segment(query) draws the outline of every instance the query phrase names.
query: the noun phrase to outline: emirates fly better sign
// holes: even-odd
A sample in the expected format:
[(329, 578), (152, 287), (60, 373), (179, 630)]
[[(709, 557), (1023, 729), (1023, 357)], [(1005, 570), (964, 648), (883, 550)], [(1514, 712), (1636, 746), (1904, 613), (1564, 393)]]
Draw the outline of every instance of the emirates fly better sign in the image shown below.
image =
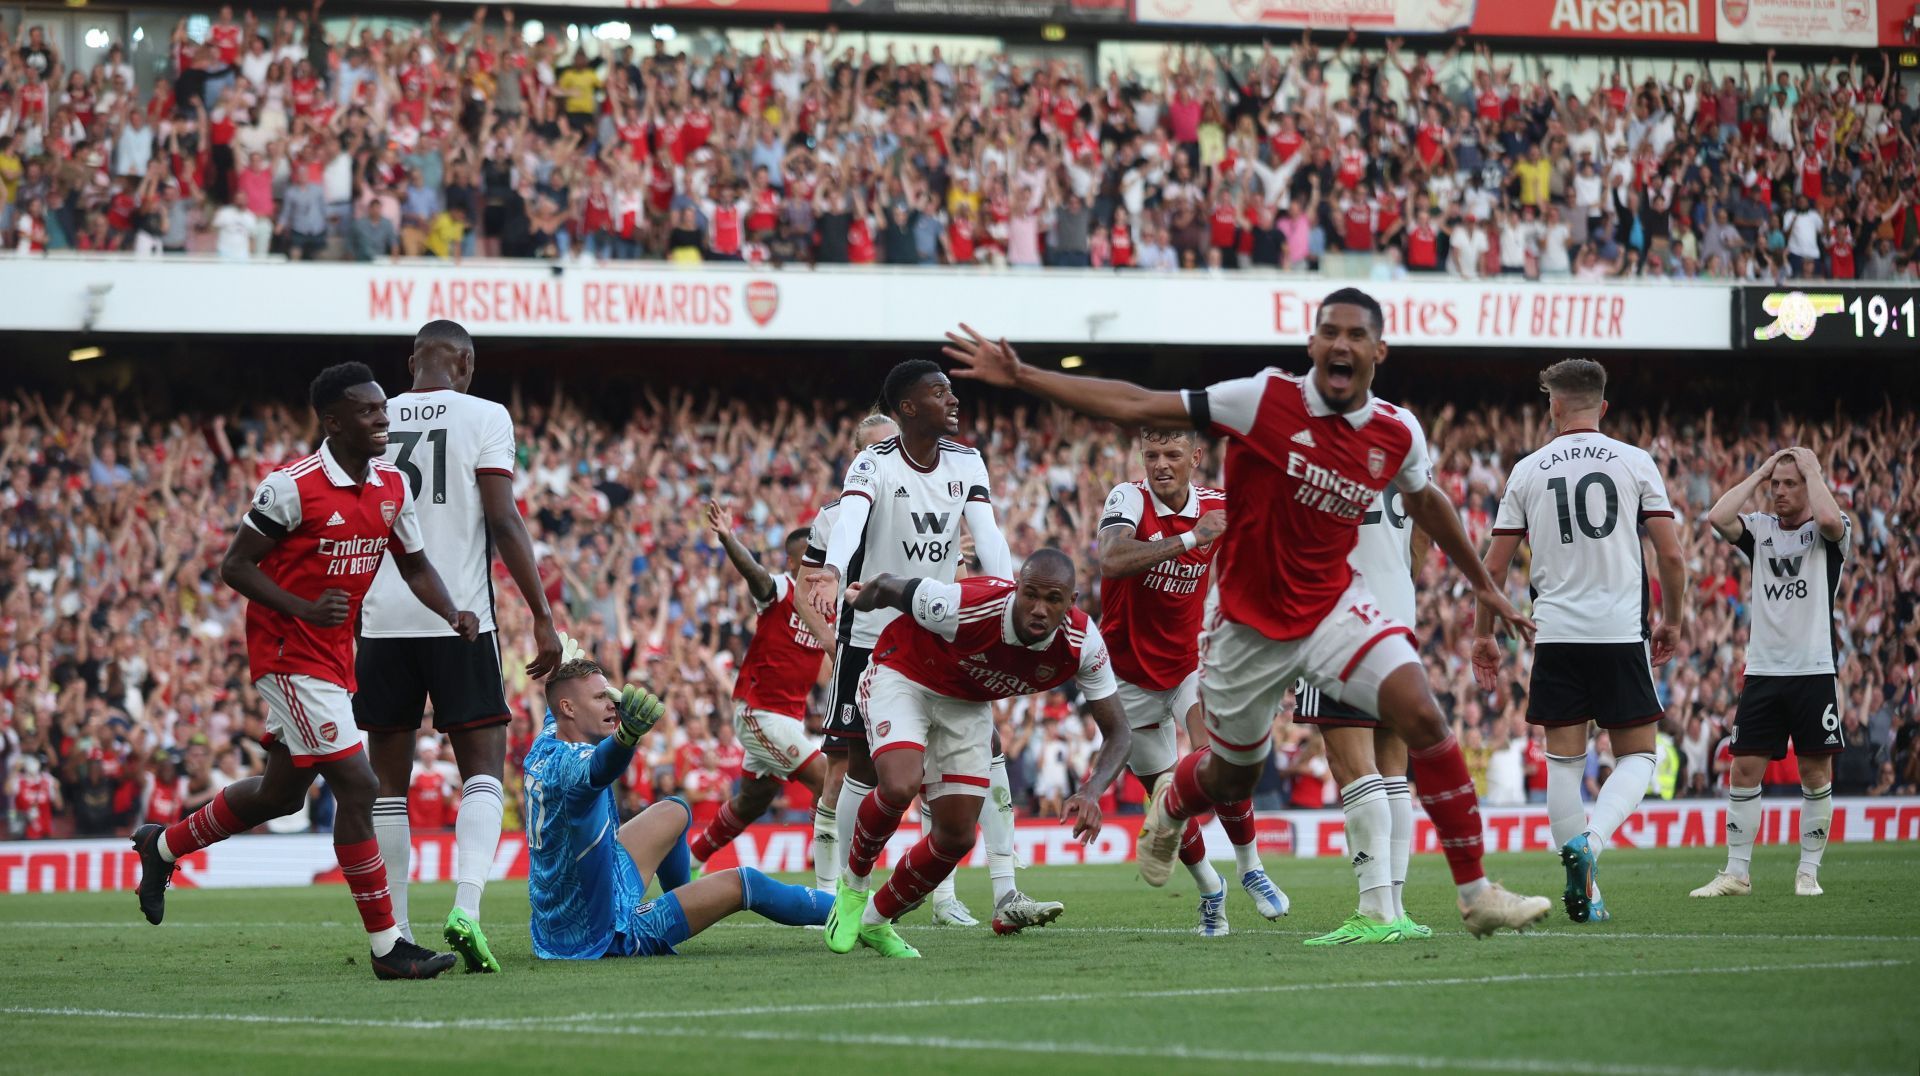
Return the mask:
[(1633, 348), (1723, 350), (1731, 344), (1732, 290), (1721, 285), (1428, 281), (1368, 282), (1252, 274), (897, 269), (775, 270), (644, 267), (578, 268), (535, 263), (253, 264), (204, 261), (39, 258), (0, 260), (0, 293), (8, 296), (8, 328), (23, 331), (169, 334), (410, 335), (427, 320), (450, 318), (485, 336), (535, 338), (932, 343), (961, 320), (1014, 340), (1066, 344), (1265, 346), (1304, 343), (1323, 295), (1350, 282), (1376, 295), (1386, 310), (1388, 339), (1397, 346)]

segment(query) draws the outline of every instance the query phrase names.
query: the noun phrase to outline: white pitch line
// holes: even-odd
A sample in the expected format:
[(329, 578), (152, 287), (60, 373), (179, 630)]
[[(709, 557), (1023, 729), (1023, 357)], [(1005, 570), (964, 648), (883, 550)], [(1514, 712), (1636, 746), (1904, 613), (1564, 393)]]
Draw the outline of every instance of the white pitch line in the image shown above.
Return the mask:
[[(1525, 941), (1572, 941), (1581, 942), (1647, 940), (1674, 941), (1920, 943), (1920, 934), (1892, 935), (1745, 933), (1632, 932), (1604, 930), (1551, 930), (1533, 929), (1518, 937)], [(195, 921), (164, 924), (166, 929), (294, 929), (334, 930), (351, 925), (343, 921), (316, 920), (312, 921)], [(104, 921), (0, 920), (0, 929), (152, 929), (138, 919)], [(1192, 928), (1107, 926), (1050, 926), (1036, 929), (1045, 934), (1099, 934), (1192, 936)], [(1315, 937), (1320, 931), (1255, 928), (1235, 931), (1234, 937)], [(726, 920), (709, 929), (793, 931), (793, 927), (766, 922)], [(907, 932), (938, 931), (952, 936), (965, 933), (921, 923), (901, 926)], [(1439, 937), (1464, 937), (1443, 929)]]
[[(274, 1016), (255, 1013), (138, 1013), (108, 1009), (36, 1009), (32, 1007), (3, 1007), (5, 1015), (194, 1022), (398, 1030), (482, 1030), (655, 1038), (731, 1039), (735, 1041), (779, 1041), (825, 1045), (872, 1045), (986, 1053), (1027, 1053), (1256, 1064), (1317, 1064), (1347, 1068), (1414, 1068), (1419, 1071), (1453, 1067), (1484, 1072), (1571, 1072), (1580, 1076), (1789, 1076), (1778, 1070), (1767, 1072), (1659, 1064), (1590, 1063), (1563, 1059), (1512, 1059), (1508, 1057), (1444, 1057), (1320, 1051), (1236, 1051), (1179, 1045), (1122, 1045), (1084, 1041), (1010, 1041), (824, 1032), (772, 1032), (742, 1028), (683, 1028), (666, 1024), (612, 1027), (586, 1022), (532, 1026), (511, 1020), (371, 1020), (341, 1016)], [(1752, 970), (1804, 970), (1818, 965), (1794, 965)], [(1697, 974), (1733, 972), (1742, 968), (1701, 968)], [(1533, 978), (1569, 978), (1573, 976), (1529, 976)]]

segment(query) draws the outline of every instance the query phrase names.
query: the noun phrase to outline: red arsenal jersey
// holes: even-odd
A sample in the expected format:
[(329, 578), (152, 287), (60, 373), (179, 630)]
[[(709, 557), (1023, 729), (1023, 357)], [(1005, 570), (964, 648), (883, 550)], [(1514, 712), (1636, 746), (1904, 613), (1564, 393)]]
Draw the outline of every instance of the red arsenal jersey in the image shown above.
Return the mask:
[(751, 708), (804, 720), (807, 695), (819, 674), (824, 648), (806, 627), (794, 608), (795, 589), (792, 577), (784, 573), (773, 576), (775, 591), (771, 602), (755, 602), (759, 613), (755, 630), (734, 685), (733, 698)]
[(1388, 484), (1397, 481), (1404, 496), (1427, 486), (1430, 468), (1423, 431), (1411, 414), (1374, 397), (1352, 413), (1334, 413), (1311, 381), (1269, 368), (1251, 377), (1226, 381), (1184, 395), (1195, 426), (1229, 438), (1225, 467), (1226, 484), (1236, 492), (1227, 530), (1216, 544), (1221, 615), (1279, 641), (1308, 636), (1331, 610), (1352, 579), (1347, 557), (1357, 542), (1359, 524), (1376, 497)]
[(272, 672), (311, 676), (355, 691), (353, 641), (361, 603), (393, 539), (408, 553), (423, 548), (416, 513), (407, 482), (394, 465), (375, 457), (364, 483), (356, 483), (339, 465), (325, 441), (318, 452), (269, 473), (258, 489), (243, 522), (277, 542), (258, 567), (282, 589), (309, 601), (332, 587), (346, 591), (351, 606), (345, 623), (328, 629), (249, 601), (246, 620), (250, 676), (256, 680)]
[[(1208, 587), (1208, 573), (1220, 543), (1216, 542), (1155, 565), (1140, 574), (1102, 578), (1100, 627), (1111, 653), (1116, 675), (1128, 682), (1152, 693), (1172, 689), (1198, 668), (1198, 642)], [(1206, 512), (1227, 507), (1226, 495), (1220, 490), (1189, 486), (1186, 504), (1177, 512), (1165, 506), (1142, 481), (1116, 485), (1106, 501), (1100, 527), (1132, 526), (1138, 542), (1179, 541)]]
[(1051, 635), (1031, 645), (1020, 642), (1012, 626), (1016, 583), (992, 576), (975, 576), (953, 584), (922, 578), (915, 592), (911, 617), (897, 617), (881, 632), (873, 652), (873, 665), (890, 668), (929, 690), (953, 699), (984, 701), (1038, 693), (1075, 679), (1088, 702), (1110, 697), (1117, 690), (1108, 651), (1098, 628), (1076, 606)]

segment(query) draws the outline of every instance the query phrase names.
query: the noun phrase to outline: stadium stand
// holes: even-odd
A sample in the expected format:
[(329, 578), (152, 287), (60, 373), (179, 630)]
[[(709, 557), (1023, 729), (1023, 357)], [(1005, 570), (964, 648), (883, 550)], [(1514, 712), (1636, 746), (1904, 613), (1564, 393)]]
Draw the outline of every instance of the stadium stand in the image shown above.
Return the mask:
[(1237, 52), (1171, 46), (1143, 68), (1113, 66), (1099, 79), (1058, 61), (1018, 63), (1004, 53), (910, 54), (843, 47), (832, 32), (791, 41), (776, 27), (753, 46), (694, 55), (655, 40), (650, 50), (487, 16), (484, 8), (460, 31), (440, 20), (326, 27), (317, 17), (195, 16), (174, 26), (162, 78), (137, 77), (118, 41), (91, 70), (71, 70), (31, 25), (0, 28), (0, 239), (7, 248), (370, 259), (391, 256), (1040, 266), (1192, 269), (1269, 267), (1388, 279), (1420, 274), (1541, 278), (1892, 279), (1920, 273), (1920, 203), (1913, 194), (1920, 112), (1885, 64), (1804, 66), (1647, 61), (1556, 73), (1544, 59), (1456, 45), (1442, 53), (1302, 42)]
[[(309, 419), (278, 404), (230, 414), (132, 415), (111, 396), (54, 398), (25, 391), (0, 406), (0, 520), (0, 749), (12, 836), (123, 833), (135, 819), (187, 811), (262, 764), (260, 697), (245, 687), (240, 598), (217, 581), (216, 564), (232, 533), (238, 503), (274, 464), (308, 451)], [(624, 785), (630, 805), (678, 791), (700, 800), (725, 795), (740, 762), (724, 703), (753, 615), (699, 516), (710, 494), (730, 502), (749, 545), (766, 551), (834, 494), (855, 412), (821, 397), (765, 406), (677, 389), (643, 393), (624, 424), (591, 417), (589, 401), (569, 395), (511, 402), (524, 438), (516, 484), (556, 609), (581, 637), (605, 641), (598, 655), (607, 667), (666, 688), (674, 723), (648, 739)], [(1920, 652), (1920, 566), (1910, 524), (1920, 506), (1913, 479), (1920, 433), (1912, 411), (1889, 403), (1868, 417), (1728, 417), (1710, 410), (1617, 419), (1618, 435), (1650, 446), (1685, 517), (1689, 561), (1702, 604), (1678, 659), (1658, 672), (1684, 795), (1711, 794), (1722, 780), (1718, 750), (1731, 717), (1743, 655), (1743, 565), (1701, 520), (1714, 497), (1780, 444), (1812, 443), (1856, 523), (1858, 570), (1847, 572), (1837, 612), (1849, 742), (1834, 783), (1848, 794), (1911, 793), (1920, 783), (1920, 693), (1911, 676)], [(1117, 432), (1080, 418), (997, 405), (969, 408), (967, 433), (992, 459), (1002, 522), (1017, 557), (1050, 543), (1072, 551), (1090, 578), (1099, 497), (1137, 464)], [(1511, 663), (1496, 697), (1474, 690), (1466, 657), (1471, 608), (1436, 557), (1426, 568), (1420, 618), (1425, 660), (1491, 805), (1542, 789), (1540, 739), (1522, 722), (1525, 666)], [(1441, 481), (1477, 540), (1487, 533), (1508, 467), (1542, 438), (1538, 409), (1424, 409)], [(1049, 765), (1080, 777), (1094, 748), (1090, 728), (1065, 694), (1005, 706), (998, 715), (1023, 809)], [(1261, 807), (1320, 806), (1325, 774), (1307, 730), (1291, 729), (1261, 791)], [(536, 729), (541, 701), (509, 659), (515, 761)], [(525, 611), (514, 601), (499, 602), (503, 641), (526, 640)], [(1508, 585), (1524, 597), (1525, 577), (1518, 564)]]

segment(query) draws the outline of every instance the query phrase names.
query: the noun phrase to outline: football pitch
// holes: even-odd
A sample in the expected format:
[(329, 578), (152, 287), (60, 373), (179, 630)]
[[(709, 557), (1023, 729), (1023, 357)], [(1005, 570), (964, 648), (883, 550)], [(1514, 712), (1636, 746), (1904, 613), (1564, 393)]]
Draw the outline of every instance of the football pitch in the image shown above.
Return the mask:
[[(1536, 932), (1477, 941), (1460, 930), (1441, 858), (1415, 856), (1407, 899), (1412, 914), (1437, 930), (1434, 939), (1391, 946), (1305, 949), (1301, 939), (1334, 927), (1353, 906), (1352, 873), (1339, 859), (1269, 861), (1294, 913), (1275, 924), (1258, 919), (1243, 892), (1229, 888), (1230, 938), (1193, 938), (1194, 890), (1181, 871), (1166, 890), (1148, 890), (1126, 866), (1037, 868), (1022, 873), (1024, 889), (1068, 905), (1058, 926), (1000, 939), (986, 929), (935, 928), (917, 911), (901, 927), (926, 959), (887, 962), (866, 951), (833, 957), (817, 933), (739, 916), (684, 945), (681, 958), (546, 964), (530, 957), (524, 882), (490, 885), (482, 911), (506, 973), (417, 983), (376, 983), (344, 887), (171, 892), (165, 925), (146, 926), (130, 893), (0, 897), (0, 1072), (592, 1070), (649, 1073), (1075, 1073), (1224, 1071), (1229, 1064), (1273, 1069), (1576, 1073), (1632, 1076), (1692, 1073), (1907, 1073), (1920, 1066), (1920, 920), (1913, 912), (1920, 848), (1912, 844), (1836, 844), (1827, 851), (1820, 899), (1792, 895), (1796, 846), (1757, 849), (1754, 896), (1698, 902), (1685, 895), (1724, 861), (1720, 849), (1610, 852), (1601, 876), (1615, 922), (1577, 928), (1559, 910)], [(1558, 895), (1562, 874), (1551, 855), (1491, 856), (1490, 872), (1514, 889)], [(451, 885), (412, 888), (417, 933), (436, 944)], [(960, 894), (985, 919), (989, 883), (981, 870), (961, 875)]]

